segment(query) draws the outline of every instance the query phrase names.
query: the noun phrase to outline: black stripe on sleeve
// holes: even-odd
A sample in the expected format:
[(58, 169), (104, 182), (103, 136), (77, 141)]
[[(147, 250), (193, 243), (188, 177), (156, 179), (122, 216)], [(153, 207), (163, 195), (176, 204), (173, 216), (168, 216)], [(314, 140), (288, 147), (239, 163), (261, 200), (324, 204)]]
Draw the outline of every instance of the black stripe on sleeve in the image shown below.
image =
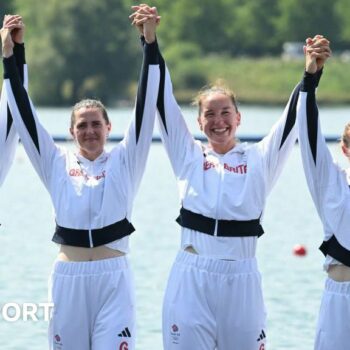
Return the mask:
[(307, 128), (309, 144), (313, 158), (315, 165), (316, 163), (317, 151), (317, 147), (318, 125), (318, 110), (316, 102), (315, 94), (311, 92), (307, 95), (306, 107), (307, 111)]
[(24, 79), (24, 67), (23, 67), (26, 62), (25, 59), (25, 51), (24, 44), (21, 44), (15, 43), (13, 50), (16, 61), (16, 65), (17, 65), (20, 76), (23, 85)]
[[(16, 61), (16, 62), (22, 83), (23, 85), (24, 77), (24, 67), (23, 67), (26, 62), (25, 59), (25, 55), (24, 44), (21, 44), (15, 43), (13, 50)], [(7, 122), (6, 141), (8, 137), (13, 123), (13, 121), (12, 116), (9, 108), (7, 105)]]
[(13, 122), (12, 116), (8, 105), (7, 106), (7, 124), (6, 137), (6, 141), (8, 137), (12, 126)]
[(166, 122), (165, 113), (164, 99), (165, 79), (166, 67), (165, 62), (159, 51), (160, 63), (160, 79), (158, 96), (157, 101), (157, 108), (161, 118), (164, 127), (167, 134), (168, 134)]
[(296, 120), (296, 110), (299, 97), (300, 85), (300, 83), (294, 90), (290, 103), (288, 111), (285, 125), (280, 145), (279, 149), (281, 149), (283, 145), (291, 131), (295, 124)]
[(307, 126), (308, 138), (310, 147), (314, 162), (316, 165), (317, 149), (317, 145), (318, 123), (318, 111), (315, 94), (315, 90), (318, 85), (320, 78), (322, 74), (322, 70), (313, 74), (305, 72), (303, 79), (301, 83), (301, 91), (307, 92), (306, 109), (307, 117)]
[(16, 64), (16, 60), (13, 54), (11, 57), (3, 59), (4, 69), (4, 78), (9, 79), (14, 97), (21, 116), (26, 127), (35, 146), (40, 154), (40, 149), (39, 145), (38, 134), (34, 117), (30, 104), (29, 98), (22, 84)]
[(146, 97), (147, 87), (148, 78), (149, 66), (153, 64), (158, 64), (158, 57), (157, 53), (158, 49), (157, 41), (153, 42), (155, 43), (147, 44), (142, 38), (143, 42), (143, 46), (144, 54), (143, 59), (139, 81), (137, 95), (135, 112), (136, 122), (136, 142), (137, 144), (140, 134), (141, 130), (144, 111)]

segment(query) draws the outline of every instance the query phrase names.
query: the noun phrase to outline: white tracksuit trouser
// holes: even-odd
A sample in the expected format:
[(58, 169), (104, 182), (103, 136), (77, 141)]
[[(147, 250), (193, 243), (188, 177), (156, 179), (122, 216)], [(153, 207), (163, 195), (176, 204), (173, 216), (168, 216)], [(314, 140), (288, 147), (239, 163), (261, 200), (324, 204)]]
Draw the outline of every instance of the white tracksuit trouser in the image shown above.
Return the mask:
[(49, 350), (133, 350), (135, 346), (135, 315), (133, 279), (127, 258), (124, 256), (115, 258), (85, 262), (56, 262), (54, 268), (51, 279), (51, 301), (54, 305), (49, 328)]
[(164, 350), (261, 350), (265, 349), (266, 337), (266, 315), (261, 286), (261, 277), (257, 267), (256, 258), (239, 261), (232, 261), (213, 259), (182, 251), (178, 253), (170, 275), (164, 299), (163, 314), (163, 338)]
[(314, 350), (350, 350), (350, 282), (337, 282), (327, 277), (325, 284), (325, 287), (321, 303), (316, 335), (315, 345)]

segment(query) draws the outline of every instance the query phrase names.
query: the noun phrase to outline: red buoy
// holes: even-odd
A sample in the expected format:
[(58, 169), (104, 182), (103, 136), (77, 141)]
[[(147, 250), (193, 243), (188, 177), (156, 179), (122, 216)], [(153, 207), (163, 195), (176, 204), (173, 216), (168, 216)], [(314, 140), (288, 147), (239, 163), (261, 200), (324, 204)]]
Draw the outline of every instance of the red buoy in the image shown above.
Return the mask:
[(307, 250), (306, 250), (305, 246), (304, 246), (300, 244), (296, 244), (293, 248), (293, 254), (297, 256), (305, 256), (307, 254)]

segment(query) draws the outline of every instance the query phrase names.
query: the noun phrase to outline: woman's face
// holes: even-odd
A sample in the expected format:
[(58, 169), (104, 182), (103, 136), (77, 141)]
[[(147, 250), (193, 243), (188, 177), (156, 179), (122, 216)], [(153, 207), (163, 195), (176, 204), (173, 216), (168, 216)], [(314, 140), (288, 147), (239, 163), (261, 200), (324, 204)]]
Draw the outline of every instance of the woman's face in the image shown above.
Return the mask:
[(74, 139), (78, 145), (80, 154), (90, 160), (95, 160), (103, 151), (106, 140), (111, 129), (111, 124), (107, 124), (100, 109), (93, 107), (88, 108), (86, 107), (82, 107), (74, 112), (75, 119), (74, 120), (74, 124), (70, 131)]
[(230, 97), (220, 92), (215, 92), (204, 97), (201, 102), (201, 111), (198, 120), (200, 129), (204, 132), (208, 139), (209, 145), (215, 152), (222, 154), (226, 153), (236, 145), (235, 136), (237, 128), (240, 124), (241, 116), (234, 105)]

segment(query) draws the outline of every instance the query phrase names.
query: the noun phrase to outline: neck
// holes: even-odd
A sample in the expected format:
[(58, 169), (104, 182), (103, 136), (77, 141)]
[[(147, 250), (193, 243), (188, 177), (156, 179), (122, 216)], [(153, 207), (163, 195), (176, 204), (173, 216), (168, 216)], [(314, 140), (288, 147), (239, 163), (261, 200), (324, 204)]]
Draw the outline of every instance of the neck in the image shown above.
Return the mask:
[(102, 151), (94, 152), (89, 152), (85, 150), (80, 149), (79, 152), (79, 154), (83, 156), (85, 158), (91, 161), (93, 161), (97, 159), (103, 152), (103, 149)]
[(225, 154), (231, 150), (236, 146), (236, 141), (235, 139), (230, 142), (226, 144), (219, 144), (211, 143), (209, 142), (208, 146), (215, 152), (219, 154)]

